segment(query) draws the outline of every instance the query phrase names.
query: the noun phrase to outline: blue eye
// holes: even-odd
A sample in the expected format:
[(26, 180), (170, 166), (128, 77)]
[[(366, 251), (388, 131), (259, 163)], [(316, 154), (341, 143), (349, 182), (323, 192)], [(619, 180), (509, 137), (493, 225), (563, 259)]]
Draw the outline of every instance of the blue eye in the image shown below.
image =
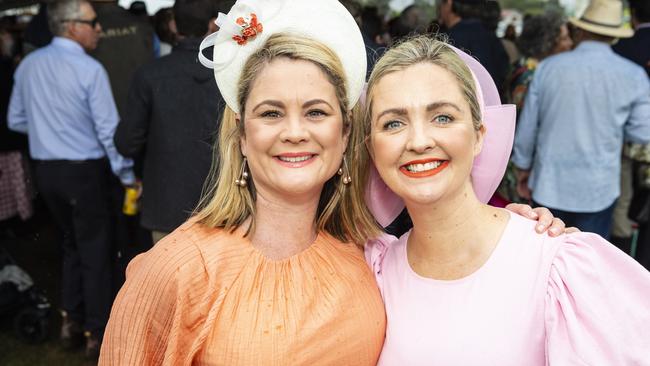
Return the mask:
[(383, 129), (386, 130), (390, 130), (398, 128), (402, 126), (403, 124), (402, 122), (395, 120), (394, 120), (386, 122), (383, 126)]
[(434, 121), (439, 124), (447, 124), (452, 122), (453, 120), (451, 116), (445, 115), (439, 115), (435, 117), (434, 116)]

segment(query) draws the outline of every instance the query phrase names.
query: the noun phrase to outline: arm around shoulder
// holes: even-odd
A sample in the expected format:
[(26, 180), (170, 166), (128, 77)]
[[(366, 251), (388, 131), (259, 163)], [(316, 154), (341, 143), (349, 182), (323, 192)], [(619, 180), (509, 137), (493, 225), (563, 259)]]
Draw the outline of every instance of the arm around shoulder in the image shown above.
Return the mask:
[(558, 249), (550, 269), (545, 307), (547, 365), (650, 365), (650, 331), (650, 273), (630, 257), (596, 234), (580, 232), (566, 235), (558, 239), (563, 241)]

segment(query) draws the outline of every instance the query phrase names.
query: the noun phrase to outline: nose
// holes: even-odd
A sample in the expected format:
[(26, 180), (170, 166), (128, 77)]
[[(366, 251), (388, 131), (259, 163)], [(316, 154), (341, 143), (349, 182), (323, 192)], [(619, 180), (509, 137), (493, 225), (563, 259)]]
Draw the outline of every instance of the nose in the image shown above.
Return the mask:
[(307, 141), (309, 138), (309, 133), (306, 124), (307, 123), (301, 115), (296, 113), (297, 114), (291, 114), (287, 116), (284, 122), (284, 127), (280, 136), (280, 137), (283, 142), (287, 142), (295, 144)]
[(433, 134), (433, 128), (423, 121), (413, 121), (409, 126), (409, 133), (406, 148), (410, 151), (421, 154), (432, 150), (437, 146)]
[(95, 31), (98, 33), (101, 33), (102, 31), (102, 27), (100, 23), (98, 22), (97, 22), (95, 27)]

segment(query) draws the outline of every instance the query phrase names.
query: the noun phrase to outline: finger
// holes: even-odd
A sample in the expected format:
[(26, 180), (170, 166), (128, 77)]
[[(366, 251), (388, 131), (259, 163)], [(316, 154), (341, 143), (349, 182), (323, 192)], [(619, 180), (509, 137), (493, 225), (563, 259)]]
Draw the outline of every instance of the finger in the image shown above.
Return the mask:
[(565, 228), (565, 224), (561, 219), (557, 218), (553, 218), (551, 225), (551, 226), (548, 231), (549, 236), (554, 237), (558, 236), (564, 233)]
[(550, 227), (552, 223), (553, 217), (552, 213), (547, 208), (541, 207), (533, 209), (539, 216), (538, 222), (536, 226), (536, 230), (538, 233), (542, 233), (546, 231)]
[(565, 229), (564, 232), (566, 234), (581, 232), (581, 230), (579, 228), (575, 227), (569, 227)]

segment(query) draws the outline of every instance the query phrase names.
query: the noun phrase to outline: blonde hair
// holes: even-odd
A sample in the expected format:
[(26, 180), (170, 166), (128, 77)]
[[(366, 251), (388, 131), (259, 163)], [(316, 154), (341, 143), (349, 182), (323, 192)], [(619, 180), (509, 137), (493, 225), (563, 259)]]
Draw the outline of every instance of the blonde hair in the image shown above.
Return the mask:
[[(196, 214), (198, 221), (207, 226), (218, 227), (233, 231), (241, 225), (250, 217), (252, 220), (246, 235), (255, 229), (255, 187), (251, 179), (245, 189), (235, 185), (234, 181), (239, 178), (243, 158), (240, 148), (240, 137), (244, 135), (245, 105), (255, 79), (272, 60), (281, 57), (312, 62), (322, 70), (334, 87), (343, 119), (344, 131), (350, 131), (350, 140), (357, 138), (360, 131), (352, 123), (352, 116), (359, 117), (361, 113), (358, 107), (349, 110), (343, 66), (336, 54), (326, 46), (316, 41), (299, 36), (286, 34), (275, 34), (255, 53), (250, 56), (243, 68), (242, 75), (238, 85), (238, 101), (241, 114), (241, 122), (237, 124), (235, 112), (227, 106), (225, 108), (214, 153), (213, 164)], [(357, 186), (361, 183), (354, 176), (348, 188), (342, 183), (339, 176), (335, 175), (326, 182), (321, 193), (317, 211), (316, 224), (318, 230), (324, 230), (341, 241), (352, 242), (361, 245), (370, 237), (379, 233), (379, 228), (364, 203), (362, 192)], [(364, 146), (348, 146), (345, 156), (351, 172), (358, 169), (359, 155), (363, 154)]]

